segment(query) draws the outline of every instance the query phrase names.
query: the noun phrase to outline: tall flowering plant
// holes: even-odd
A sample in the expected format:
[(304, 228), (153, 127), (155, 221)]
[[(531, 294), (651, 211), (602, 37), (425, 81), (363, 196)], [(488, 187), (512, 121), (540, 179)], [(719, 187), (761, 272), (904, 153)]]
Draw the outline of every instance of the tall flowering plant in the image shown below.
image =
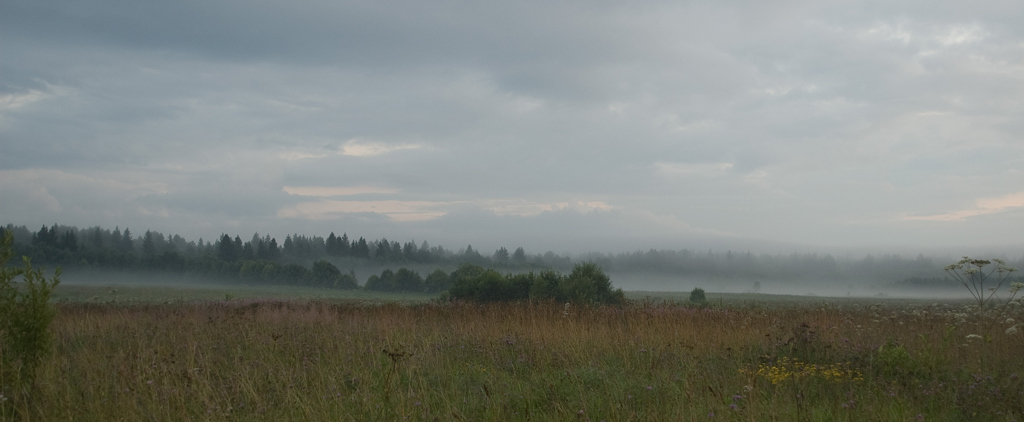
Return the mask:
[[(1017, 269), (1006, 265), (1004, 261), (998, 259), (986, 260), (965, 257), (958, 262), (943, 268), (946, 273), (950, 275), (965, 287), (970, 293), (978, 305), (979, 312), (981, 312), (986, 304), (999, 300), (997, 294), (1000, 288), (1005, 284), (1012, 273), (1018, 271)], [(1024, 287), (1024, 283), (1015, 282), (1010, 285), (1009, 295), (1004, 304), (1008, 304), (1013, 301), (1019, 291)], [(994, 263), (993, 267), (985, 268)]]

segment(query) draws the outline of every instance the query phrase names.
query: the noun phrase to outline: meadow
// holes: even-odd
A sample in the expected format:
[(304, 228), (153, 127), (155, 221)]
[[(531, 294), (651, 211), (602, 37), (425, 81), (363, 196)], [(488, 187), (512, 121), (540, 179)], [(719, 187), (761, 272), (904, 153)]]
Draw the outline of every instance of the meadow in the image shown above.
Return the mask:
[(30, 420), (342, 420), (365, 421), (420, 420), (758, 420), (886, 420), (1024, 420), (1024, 337), (1012, 329), (1024, 314), (1018, 305), (999, 316), (980, 314), (966, 302), (773, 298), (767, 295), (711, 296), (710, 307), (653, 298), (631, 300), (626, 306), (591, 307), (558, 303), (472, 304), (435, 303), (412, 297), (371, 300), (354, 297), (269, 299), (212, 289), (205, 300), (154, 299), (166, 291), (105, 286), (60, 286), (56, 293), (58, 313), (52, 325), (56, 347), (41, 367), (31, 401), (19, 410)]

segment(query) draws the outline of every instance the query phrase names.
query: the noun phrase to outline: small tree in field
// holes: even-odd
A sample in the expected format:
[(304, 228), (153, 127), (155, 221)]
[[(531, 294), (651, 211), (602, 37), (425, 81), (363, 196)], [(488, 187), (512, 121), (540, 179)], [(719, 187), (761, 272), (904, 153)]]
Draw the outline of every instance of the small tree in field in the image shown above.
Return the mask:
[(689, 302), (701, 305), (706, 305), (707, 301), (704, 288), (697, 287), (692, 290), (689, 297)]
[[(50, 350), (52, 342), (49, 326), (56, 312), (48, 303), (52, 291), (59, 282), (60, 269), (57, 269), (52, 279), (47, 279), (39, 269), (32, 269), (29, 258), (23, 257), (23, 268), (8, 268), (7, 263), (13, 256), (13, 233), (0, 231), (0, 398), (0, 419), (7, 420), (28, 407), (28, 401), (35, 382), (36, 369)], [(22, 278), (21, 284), (16, 281), (18, 275)]]
[[(1016, 272), (1016, 268), (1007, 266), (1004, 261), (998, 259), (986, 260), (965, 257), (957, 263), (942, 268), (968, 290), (977, 304), (979, 312), (983, 310), (986, 304), (993, 303), (998, 299), (997, 292), (1005, 284), (1011, 273)], [(1009, 304), (1024, 285), (1020, 283), (1013, 283), (1009, 290), (1009, 296), (1003, 304)], [(989, 269), (984, 268), (995, 262), (995, 265)]]

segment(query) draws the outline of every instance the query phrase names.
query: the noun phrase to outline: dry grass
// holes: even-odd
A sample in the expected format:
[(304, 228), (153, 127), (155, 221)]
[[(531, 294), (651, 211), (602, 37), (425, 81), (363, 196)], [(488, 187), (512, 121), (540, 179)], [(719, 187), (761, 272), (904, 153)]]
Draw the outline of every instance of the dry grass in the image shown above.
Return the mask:
[[(986, 324), (977, 316), (962, 317), (960, 307), (941, 305), (917, 307), (860, 305), (693, 308), (641, 302), (626, 307), (580, 308), (558, 304), (462, 305), (336, 304), (312, 301), (272, 302), (240, 300), (170, 305), (62, 304), (54, 324), (57, 351), (43, 367), (28, 415), (34, 420), (595, 420), (918, 420), (1024, 420), (1023, 335), (1006, 335), (1003, 320), (989, 333), (977, 332)], [(775, 384), (757, 369), (789, 370), (792, 361), (850, 371), (837, 376), (794, 376)], [(967, 340), (968, 334), (989, 334), (989, 339)], [(1024, 319), (1017, 308), (1005, 317)]]

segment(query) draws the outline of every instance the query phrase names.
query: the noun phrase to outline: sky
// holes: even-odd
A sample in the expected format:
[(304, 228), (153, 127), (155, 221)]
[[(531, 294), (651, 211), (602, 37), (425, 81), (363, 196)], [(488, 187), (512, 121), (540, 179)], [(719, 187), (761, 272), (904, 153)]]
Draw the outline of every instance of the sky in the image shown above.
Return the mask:
[(767, 251), (872, 249), (883, 252), (998, 250), (1018, 257), (1024, 249), (1024, 5), (1021, 1), (525, 1), (507, 2), (423, 1), (220, 1), (0, 0), (0, 224), (128, 227), (137, 234), (150, 229), (195, 240), (227, 234), (324, 235), (330, 232), (480, 249), (523, 246), (529, 252), (614, 252), (653, 248), (702, 248)]

